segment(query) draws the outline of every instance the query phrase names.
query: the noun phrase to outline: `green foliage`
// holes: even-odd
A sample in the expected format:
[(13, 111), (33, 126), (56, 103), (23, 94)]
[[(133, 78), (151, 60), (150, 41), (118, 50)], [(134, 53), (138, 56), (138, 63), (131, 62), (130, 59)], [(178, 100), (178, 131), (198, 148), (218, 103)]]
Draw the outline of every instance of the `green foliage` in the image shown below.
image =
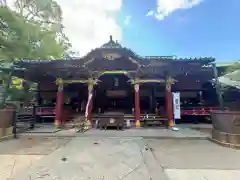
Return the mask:
[(0, 59), (9, 61), (13, 61), (17, 59), (46, 59), (52, 57), (59, 57), (63, 56), (64, 52), (64, 47), (62, 43), (57, 41), (54, 33), (48, 30), (42, 30), (39, 25), (28, 22), (25, 21), (24, 17), (17, 13), (12, 11), (6, 6), (0, 6), (0, 22), (3, 26), (0, 31), (0, 43), (1, 41), (0, 48), (1, 46), (0, 53)]
[[(15, 85), (10, 86), (11, 80), (11, 72), (14, 71), (14, 67), (12, 65), (15, 60), (28, 59), (53, 59), (63, 57), (66, 51), (70, 46), (68, 39), (63, 32), (62, 17), (62, 13), (61, 8), (56, 1), (52, 0), (15, 0), (15, 9), (14, 11), (5, 5), (0, 5), (0, 62), (1, 66), (5, 65), (10, 63), (9, 72), (3, 72), (1, 75), (5, 81), (6, 85), (7, 93), (11, 93), (9, 95), (15, 99), (19, 99), (23, 94), (24, 96), (28, 93), (24, 92), (22, 88)], [(4, 102), (5, 104), (6, 96)], [(2, 104), (0, 106), (3, 107)]]
[(26, 101), (30, 100), (35, 96), (36, 88), (36, 84), (29, 82), (19, 78), (13, 78), (12, 81), (11, 85), (8, 92), (8, 99), (12, 101)]
[(61, 8), (57, 3), (56, 1), (52, 0), (16, 0), (14, 4), (17, 12), (24, 16), (27, 19), (33, 21), (38, 20), (36, 21), (40, 21), (43, 23), (49, 24), (50, 20), (53, 24), (61, 23), (62, 17), (62, 12)]
[(49, 31), (50, 31), (55, 34), (56, 38), (57, 36), (57, 41), (63, 45), (66, 51), (71, 45), (69, 42), (68, 38), (66, 36), (63, 32), (64, 26), (63, 28), (62, 21), (62, 12), (61, 8), (56, 1), (52, 0), (15, 0), (15, 5), (16, 11), (24, 17), (26, 21), (39, 25), (42, 29)]

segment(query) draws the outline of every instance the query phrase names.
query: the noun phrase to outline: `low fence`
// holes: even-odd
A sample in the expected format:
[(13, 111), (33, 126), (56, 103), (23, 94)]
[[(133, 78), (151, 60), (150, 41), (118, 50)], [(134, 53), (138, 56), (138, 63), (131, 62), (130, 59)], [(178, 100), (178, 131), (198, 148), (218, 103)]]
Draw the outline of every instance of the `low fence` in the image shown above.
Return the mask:
[(20, 108), (19, 111), (16, 112), (15, 119), (16, 129), (16, 133), (21, 133), (34, 128), (36, 123), (36, 106), (32, 106), (34, 105), (30, 106), (25, 106)]
[[(38, 120), (39, 121), (43, 122), (42, 120), (46, 118), (50, 118), (55, 119), (56, 114), (55, 107), (38, 106), (37, 106), (35, 110), (36, 116)], [(68, 122), (66, 121), (72, 120), (72, 119), (77, 112), (76, 111), (71, 108), (73, 107), (64, 107), (62, 110), (62, 115), (61, 113), (63, 123)]]
[(49, 118), (47, 117), (54, 118), (55, 116), (55, 107), (51, 107), (37, 106), (36, 109), (36, 115), (43, 118), (45, 117)]
[[(181, 111), (181, 116), (190, 116), (188, 115), (195, 116), (210, 116), (211, 113), (217, 111), (221, 110), (220, 109), (220, 107), (190, 107), (188, 108), (183, 108)], [(229, 108), (224, 108), (225, 113), (226, 112), (230, 111)]]

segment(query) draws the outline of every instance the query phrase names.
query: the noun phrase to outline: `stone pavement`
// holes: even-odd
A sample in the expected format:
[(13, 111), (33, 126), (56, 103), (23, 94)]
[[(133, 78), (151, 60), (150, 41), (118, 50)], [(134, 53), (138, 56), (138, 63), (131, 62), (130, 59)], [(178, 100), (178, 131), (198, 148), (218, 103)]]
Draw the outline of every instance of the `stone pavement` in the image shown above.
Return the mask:
[(17, 139), (13, 139), (1, 142), (0, 143), (0, 155), (4, 155), (2, 154), (9, 155), (47, 155), (54, 151), (55, 150), (69, 142), (72, 139), (70, 138), (54, 137), (50, 138), (38, 136), (24, 136), (22, 137)]
[(148, 140), (148, 144), (152, 149), (154, 155), (161, 165), (163, 167), (166, 169), (208, 169), (231, 170), (240, 170), (240, 154), (240, 150), (233, 149), (220, 146), (210, 141), (206, 140), (197, 140), (175, 139), (160, 139), (156, 140), (152, 139), (153, 140)]
[(239, 180), (240, 178), (240, 170), (222, 170), (204, 169), (166, 169), (165, 172), (168, 176), (170, 180)]
[(161, 167), (163, 167), (170, 180), (236, 180), (240, 179), (240, 161), (238, 160), (240, 157), (240, 150), (237, 150), (220, 146), (209, 141), (205, 140), (197, 140), (175, 139), (163, 139), (153, 140), (148, 140), (147, 144), (148, 144)]
[(190, 138), (205, 139), (209, 136), (206, 134), (202, 133), (199, 131), (193, 130), (189, 128), (182, 128), (178, 131), (173, 131), (169, 129), (163, 128), (142, 128), (138, 129), (132, 128), (134, 129), (127, 129), (123, 131), (109, 130), (105, 131), (105, 130), (100, 131), (99, 129), (92, 129), (88, 131), (87, 131), (83, 134), (81, 134), (81, 136), (88, 137), (114, 137), (134, 137), (153, 138)]
[(0, 179), (3, 180), (11, 180), (11, 177), (19, 172), (23, 172), (24, 171), (35, 164), (37, 162), (44, 156), (40, 155), (0, 155)]
[(69, 138), (55, 138), (33, 137), (35, 138), (27, 137), (23, 137), (19, 139), (16, 139), (8, 140), (1, 142), (0, 143), (0, 179), (3, 180), (7, 180), (15, 174), (19, 172), (24, 172), (30, 167), (34, 165), (43, 157), (51, 153), (57, 149), (61, 146), (65, 145), (69, 140)]
[[(42, 136), (48, 136), (69, 137), (76, 137), (74, 136), (83, 137), (134, 137), (155, 138), (182, 138), (205, 139), (209, 137), (209, 133), (205, 133), (198, 130), (194, 129), (195, 127), (190, 126), (186, 125), (177, 125), (181, 128), (180, 129), (179, 131), (173, 131), (164, 127), (156, 128), (136, 128), (126, 129), (123, 131), (109, 130), (105, 131), (105, 130), (100, 131), (99, 129), (91, 129), (87, 131), (84, 133), (78, 133), (73, 129), (66, 129), (59, 131), (54, 132), (54, 126), (50, 127), (50, 126), (43, 127), (39, 129), (35, 129), (27, 133), (23, 133), (20, 135), (25, 136), (25, 135)], [(39, 132), (45, 132), (43, 133), (37, 133)]]
[(167, 178), (165, 174), (153, 156), (149, 148), (146, 146), (141, 138), (89, 138), (83, 138), (75, 137), (67, 145), (60, 148), (47, 156), (43, 157), (40, 162), (32, 167), (15, 174), (12, 179), (15, 180), (27, 180), (40, 178), (44, 180), (62, 179), (63, 180), (79, 180), (83, 179), (102, 180), (120, 180), (118, 179), (127, 180), (137, 179), (140, 180), (157, 180), (159, 177), (162, 180), (166, 180)]
[[(240, 151), (224, 147), (219, 146), (205, 139), (198, 138), (190, 139), (179, 136), (176, 138), (151, 139), (150, 134), (151, 130), (147, 130), (147, 134), (146, 139), (136, 135), (140, 135), (144, 132), (135, 130), (123, 135), (124, 130), (120, 132), (114, 131), (94, 131), (95, 135), (81, 137), (62, 137), (24, 136), (19, 139), (6, 141), (0, 143), (0, 180), (27, 180), (32, 179), (55, 180), (59, 179), (64, 180), (83, 180), (87, 179), (100, 180), (104, 179), (119, 180), (131, 180), (135, 179), (140, 180), (176, 180), (237, 180), (240, 176)], [(133, 136), (133, 132), (139, 133)]]

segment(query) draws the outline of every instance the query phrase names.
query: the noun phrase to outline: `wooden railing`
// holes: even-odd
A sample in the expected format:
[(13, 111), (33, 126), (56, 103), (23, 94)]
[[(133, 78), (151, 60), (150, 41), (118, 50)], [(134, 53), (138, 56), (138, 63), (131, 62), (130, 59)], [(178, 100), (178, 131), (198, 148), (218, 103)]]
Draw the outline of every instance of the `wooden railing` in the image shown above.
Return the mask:
[[(208, 116), (212, 113), (210, 112), (219, 111), (220, 111), (220, 107), (190, 107), (186, 108), (183, 108), (181, 111), (181, 116), (193, 115), (198, 116)], [(226, 112), (230, 111), (229, 108), (225, 107), (227, 108), (224, 108), (225, 113)]]

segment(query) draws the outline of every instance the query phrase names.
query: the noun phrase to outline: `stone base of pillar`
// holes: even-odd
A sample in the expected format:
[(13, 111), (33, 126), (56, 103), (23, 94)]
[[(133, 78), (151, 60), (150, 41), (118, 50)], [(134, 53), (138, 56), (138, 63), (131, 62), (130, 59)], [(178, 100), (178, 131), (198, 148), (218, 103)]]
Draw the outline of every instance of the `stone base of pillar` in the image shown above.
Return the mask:
[(86, 130), (87, 129), (91, 129), (92, 128), (92, 124), (90, 120), (86, 120), (85, 125)]
[(62, 121), (56, 120), (55, 119), (54, 125), (56, 128), (60, 128), (61, 127), (61, 123), (60, 122)]
[(171, 128), (175, 126), (173, 125), (175, 125), (173, 120), (170, 120), (169, 123), (169, 127)]
[(140, 125), (140, 122), (141, 121), (137, 120), (135, 126), (136, 124), (136, 128), (138, 128), (142, 125)]

